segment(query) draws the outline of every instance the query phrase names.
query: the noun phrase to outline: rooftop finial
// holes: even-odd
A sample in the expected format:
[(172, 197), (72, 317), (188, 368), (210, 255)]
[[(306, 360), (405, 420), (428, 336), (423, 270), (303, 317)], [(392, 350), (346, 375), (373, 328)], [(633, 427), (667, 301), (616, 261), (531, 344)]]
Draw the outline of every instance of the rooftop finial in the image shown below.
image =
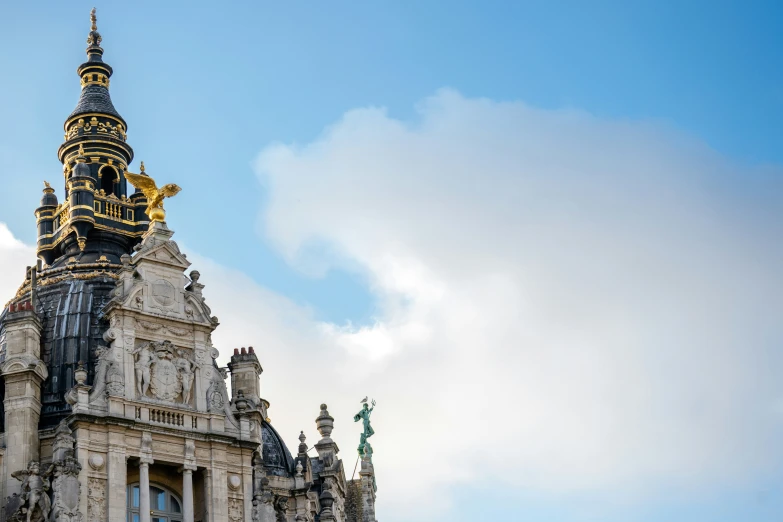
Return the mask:
[(100, 45), (102, 38), (100, 34), (97, 30), (97, 23), (96, 8), (93, 8), (90, 13), (91, 25), (91, 30), (88, 36), (87, 42), (89, 46), (87, 52), (88, 50), (88, 55), (99, 51), (99, 55), (103, 52), (100, 48)]
[(143, 175), (145, 172), (145, 166), (143, 161), (141, 161), (140, 166), (140, 171)]

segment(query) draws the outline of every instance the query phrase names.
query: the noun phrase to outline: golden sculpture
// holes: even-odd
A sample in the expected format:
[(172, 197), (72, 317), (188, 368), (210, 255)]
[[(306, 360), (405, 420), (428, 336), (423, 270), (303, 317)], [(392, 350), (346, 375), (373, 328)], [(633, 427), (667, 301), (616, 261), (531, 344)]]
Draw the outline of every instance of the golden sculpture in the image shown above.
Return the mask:
[[(152, 222), (158, 221), (161, 222), (165, 221), (165, 211), (163, 208), (163, 200), (168, 197), (172, 197), (180, 192), (181, 188), (175, 184), (167, 184), (158, 189), (154, 180), (145, 174), (134, 174), (126, 171), (125, 177), (132, 185), (143, 192), (148, 201), (148, 205), (145, 212), (149, 217)], [(145, 171), (142, 161), (141, 168), (141, 173)]]

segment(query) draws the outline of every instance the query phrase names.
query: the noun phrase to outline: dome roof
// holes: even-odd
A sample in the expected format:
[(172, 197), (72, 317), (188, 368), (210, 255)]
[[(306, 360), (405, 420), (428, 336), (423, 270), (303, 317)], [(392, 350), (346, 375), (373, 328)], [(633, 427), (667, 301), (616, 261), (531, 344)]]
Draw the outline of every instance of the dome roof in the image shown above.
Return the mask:
[(58, 204), (58, 199), (55, 193), (54, 189), (51, 188), (47, 182), (45, 187), (41, 201), (41, 207), (50, 206), (56, 207)]
[(69, 120), (76, 116), (91, 113), (100, 113), (113, 116), (121, 120), (125, 125), (125, 121), (119, 114), (114, 107), (107, 88), (101, 85), (86, 85), (82, 90), (79, 100), (75, 109), (68, 118)]
[(293, 457), (280, 436), (270, 424), (264, 421), (262, 424), (263, 462), (266, 469), (267, 473), (278, 476), (293, 476), (294, 464)]

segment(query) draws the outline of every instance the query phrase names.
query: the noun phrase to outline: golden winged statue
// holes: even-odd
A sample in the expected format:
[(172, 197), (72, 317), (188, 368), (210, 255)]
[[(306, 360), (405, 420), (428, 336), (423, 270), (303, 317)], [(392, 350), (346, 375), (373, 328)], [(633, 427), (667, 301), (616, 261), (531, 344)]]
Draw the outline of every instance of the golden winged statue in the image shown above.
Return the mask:
[[(163, 200), (168, 197), (172, 197), (180, 192), (181, 188), (175, 184), (167, 184), (159, 188), (157, 186), (154, 179), (144, 174), (135, 174), (126, 171), (125, 177), (132, 185), (143, 192), (148, 201), (148, 205), (145, 212), (150, 218), (151, 222), (158, 221), (163, 222), (165, 219), (165, 211), (163, 208)], [(143, 162), (142, 164), (142, 173), (144, 172)]]

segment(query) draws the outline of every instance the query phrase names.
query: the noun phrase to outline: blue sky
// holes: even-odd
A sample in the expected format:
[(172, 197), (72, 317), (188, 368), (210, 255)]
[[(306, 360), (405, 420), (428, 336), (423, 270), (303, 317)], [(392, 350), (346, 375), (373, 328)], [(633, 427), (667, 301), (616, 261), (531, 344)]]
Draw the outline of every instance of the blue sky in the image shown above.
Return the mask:
[[(706, 222), (724, 223), (725, 215), (742, 216), (721, 229), (737, 228), (730, 250), (747, 250), (763, 260), (780, 259), (771, 245), (779, 228), (780, 178), (783, 157), (783, 8), (778, 2), (518, 2), (422, 2), (265, 2), (97, 2), (105, 61), (114, 67), (111, 89), (114, 104), (129, 124), (128, 140), (136, 154), (153, 177), (183, 186), (183, 193), (166, 205), (181, 246), (210, 259), (224, 274), (241, 273), (262, 290), (289, 300), (314, 322), (333, 326), (336, 344), (359, 345), (380, 330), (339, 330), (346, 324), (361, 328), (396, 324), (394, 311), (412, 301), (434, 307), (440, 286), (422, 294), (407, 289), (440, 278), (412, 276), (409, 264), (397, 280), (384, 279), (413, 257), (423, 273), (450, 271), (405, 232), (393, 216), (374, 222), (378, 234), (399, 244), (394, 264), (372, 257), (384, 248), (344, 231), (363, 222), (361, 213), (332, 221), (341, 208), (352, 208), (352, 192), (372, 199), (362, 186), (382, 178), (374, 171), (341, 178), (336, 158), (341, 138), (357, 128), (356, 141), (398, 122), (414, 135), (425, 135), (434, 114), (473, 114), (484, 98), (496, 109), (520, 103), (529, 108), (506, 111), (575, 134), (563, 156), (581, 154), (580, 143), (592, 143), (588, 129), (614, 137), (597, 143), (624, 145), (597, 151), (597, 157), (638, 153), (644, 187), (681, 171), (688, 180), (655, 194), (688, 194)], [(64, 120), (78, 100), (79, 82), (74, 70), (83, 60), (91, 1), (0, 3), (4, 27), (0, 35), (0, 68), (6, 77), (0, 88), (0, 152), (6, 189), (0, 193), (0, 218), (22, 242), (35, 243), (34, 211), (43, 178), (61, 190), (61, 169), (56, 157)], [(783, 474), (744, 470), (742, 480), (695, 480), (677, 494), (664, 485), (679, 482), (674, 466), (671, 477), (657, 469), (638, 483), (623, 501), (605, 493), (614, 483), (608, 478), (596, 495), (583, 481), (558, 489), (545, 479), (508, 480), (510, 493), (502, 495), (503, 476), (475, 473), (442, 487), (455, 495), (439, 515), (449, 520), (612, 521), (771, 521), (783, 518)], [(473, 177), (454, 179), (477, 185), (465, 207), (479, 213), (491, 189), (509, 181), (476, 170)], [(782, 338), (772, 326), (766, 336), (759, 334), (749, 375), (764, 367)], [(332, 184), (319, 199), (299, 183), (314, 164)], [(688, 178), (689, 169), (726, 173), (717, 189), (702, 177)], [(763, 292), (751, 300), (773, 316), (780, 301), (764, 302)], [(433, 196), (432, 211), (452, 212), (456, 206), (440, 206), (437, 195), (449, 192), (447, 183)], [(614, 204), (635, 206), (620, 184)], [(499, 140), (515, 121), (511, 117), (490, 134)], [(445, 290), (468, 296), (454, 281), (469, 282), (461, 273)], [(656, 144), (640, 147), (635, 139), (624, 144), (626, 126), (630, 135)], [(435, 94), (446, 88), (458, 92), (462, 101)], [(413, 204), (388, 207), (399, 213), (416, 210)], [(699, 229), (695, 239), (707, 241), (712, 229)], [(771, 383), (764, 397), (783, 397)], [(525, 470), (501, 469), (504, 474), (526, 475)], [(391, 154), (376, 161), (397, 165)], [(498, 486), (490, 491), (482, 489), (488, 479)], [(704, 287), (725, 284), (718, 276)], [(495, 165), (492, 155), (485, 156), (488, 169)], [(732, 267), (753, 271), (739, 260)], [(746, 333), (740, 327), (723, 338)], [(715, 381), (730, 379), (716, 370)], [(472, 139), (481, 142), (480, 126)]]
[[(783, 130), (783, 33), (779, 32), (780, 6), (773, 2), (432, 2), (317, 3), (234, 2), (228, 8), (215, 2), (98, 4), (107, 62), (115, 67), (111, 95), (130, 126), (133, 147), (152, 172), (165, 172), (201, 200), (198, 211), (187, 211), (188, 227), (179, 227), (181, 240), (190, 245), (206, 234), (214, 241), (211, 255), (230, 266), (243, 267), (252, 259), (260, 282), (314, 306), (319, 316), (332, 320), (366, 321), (374, 311), (359, 275), (334, 271), (321, 279), (305, 278), (282, 262), (256, 231), (257, 200), (265, 196), (251, 169), (255, 155), (268, 142), (306, 143), (348, 109), (366, 106), (386, 106), (392, 116), (412, 119), (417, 102), (442, 87), (452, 87), (469, 96), (522, 101), (541, 108), (576, 108), (609, 118), (662, 120), (689, 132), (739, 161), (755, 163), (781, 162)], [(1, 37), (0, 67), (18, 77), (3, 86), (2, 120), (15, 123), (0, 131), (5, 164), (39, 176), (19, 176), (0, 201), (10, 217), (5, 219), (16, 235), (32, 243), (34, 231), (29, 222), (30, 203), (18, 193), (33, 194), (41, 177), (55, 178), (62, 123), (78, 97), (79, 85), (74, 70), (83, 58), (84, 11), (93, 4), (77, 2), (4, 3), (0, 9), (7, 22)], [(234, 209), (228, 216), (213, 207), (228, 204)]]

